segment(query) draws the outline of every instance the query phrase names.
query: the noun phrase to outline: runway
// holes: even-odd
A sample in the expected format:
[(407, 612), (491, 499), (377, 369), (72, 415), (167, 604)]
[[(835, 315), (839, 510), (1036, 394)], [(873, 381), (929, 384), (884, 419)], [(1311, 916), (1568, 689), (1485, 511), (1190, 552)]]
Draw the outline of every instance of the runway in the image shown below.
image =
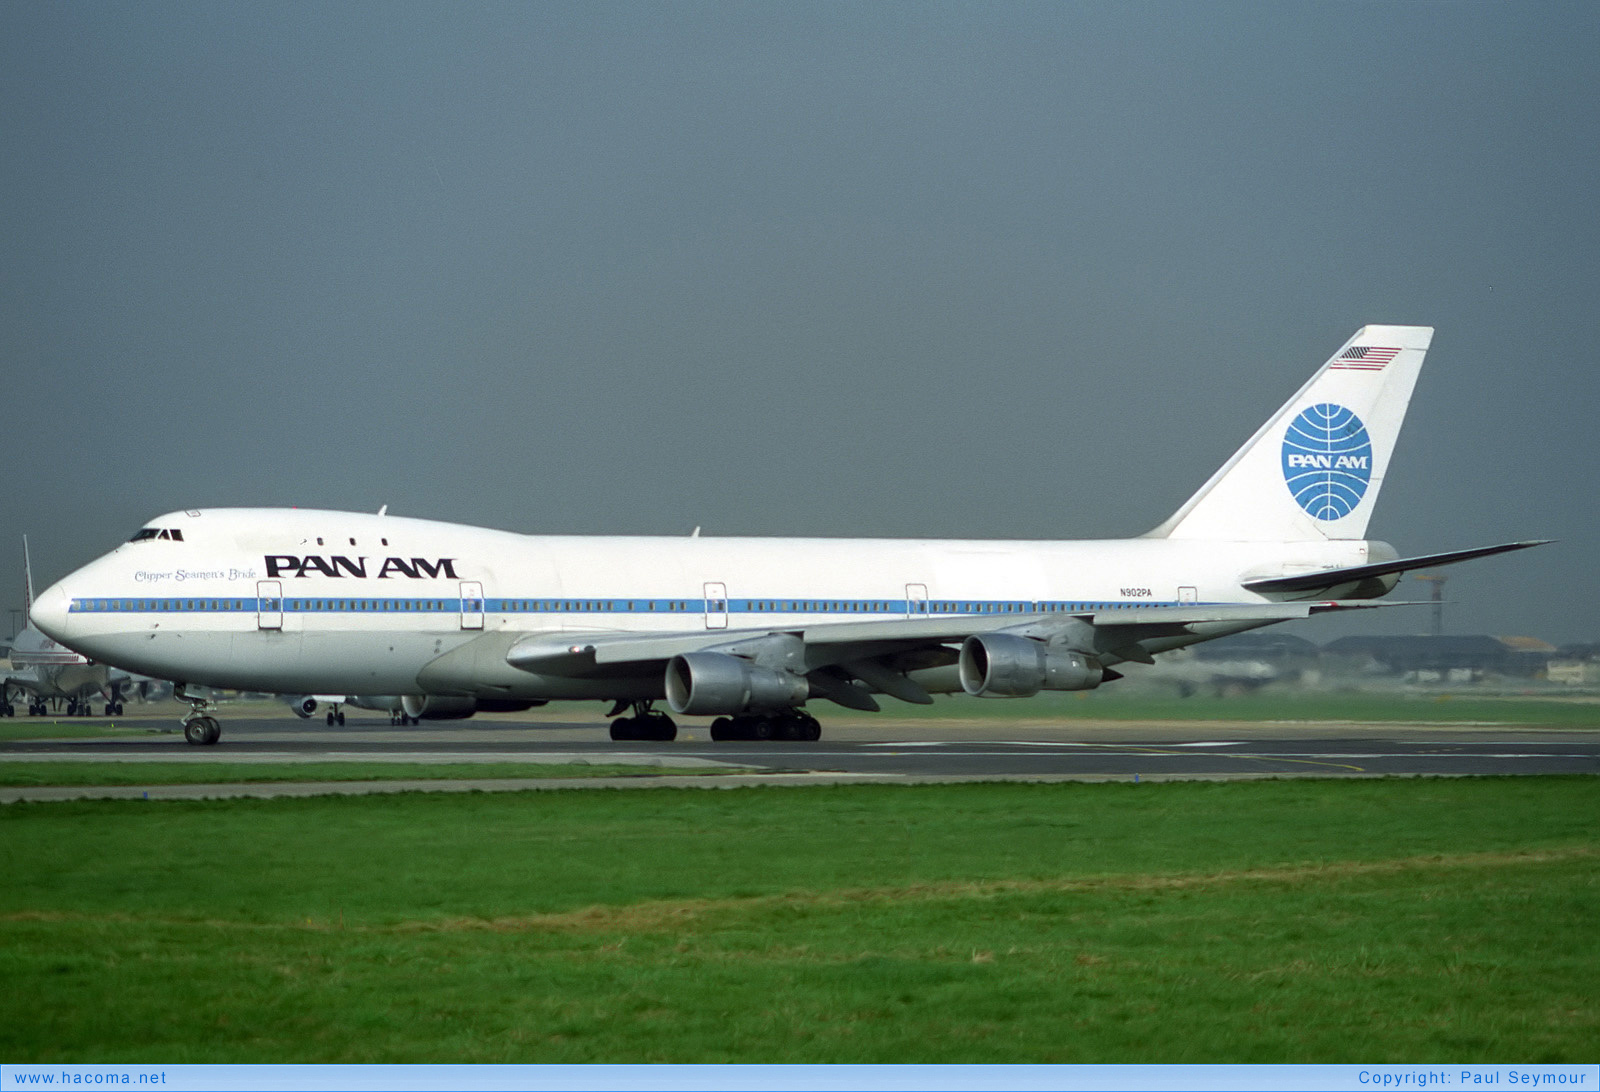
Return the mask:
[[(470, 779), (449, 784), (396, 782), (255, 786), (191, 786), (158, 795), (304, 795), (319, 791), (395, 791), (410, 787), (470, 789), (676, 785), (806, 784), (877, 781), (903, 783), (979, 780), (1149, 780), (1250, 778), (1582, 774), (1600, 774), (1600, 731), (1552, 731), (1472, 725), (1070, 722), (1062, 723), (859, 721), (831, 727), (817, 743), (710, 742), (701, 725), (684, 725), (679, 739), (669, 743), (611, 742), (602, 724), (548, 721), (531, 724), (508, 721), (435, 722), (405, 729), (352, 717), (344, 728), (269, 716), (226, 719), (222, 744), (203, 748), (188, 746), (169, 721), (151, 721), (144, 732), (93, 739), (6, 742), (0, 745), (0, 761), (178, 761), (188, 763), (291, 763), (339, 761), (425, 763), (586, 763), (656, 767), (661, 777), (571, 781)], [(106, 790), (0, 789), (0, 801), (78, 796), (140, 795), (140, 789)]]

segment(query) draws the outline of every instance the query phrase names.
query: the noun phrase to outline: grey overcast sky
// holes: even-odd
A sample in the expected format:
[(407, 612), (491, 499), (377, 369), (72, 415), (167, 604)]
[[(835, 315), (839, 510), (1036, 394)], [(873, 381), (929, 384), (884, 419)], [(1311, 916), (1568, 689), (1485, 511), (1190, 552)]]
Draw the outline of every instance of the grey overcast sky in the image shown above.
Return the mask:
[[(1410, 554), (1542, 536), (1560, 544), (1455, 568), (1448, 589), (1450, 631), (1537, 635), (1557, 643), (1600, 639), (1594, 423), (1600, 395), (1600, 4), (1581, 2), (854, 3), (103, 3), (9, 0), (0, 6), (0, 364), (8, 493), (0, 528), (0, 603), (21, 606), (21, 534), (41, 582), (64, 575), (165, 510), (225, 504), (369, 509), (536, 532), (778, 534), (1059, 538), (1136, 535), (1165, 518), (1351, 333), (1366, 322), (1426, 323), (1439, 329), (1370, 532)], [(1354, 631), (1421, 632), (1426, 610), (1296, 628), (1316, 640)]]

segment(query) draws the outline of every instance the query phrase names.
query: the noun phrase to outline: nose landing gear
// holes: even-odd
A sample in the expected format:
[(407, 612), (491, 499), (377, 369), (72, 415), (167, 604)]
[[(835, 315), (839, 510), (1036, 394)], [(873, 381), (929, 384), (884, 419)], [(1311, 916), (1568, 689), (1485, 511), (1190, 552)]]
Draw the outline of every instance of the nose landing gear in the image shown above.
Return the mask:
[(184, 735), (188, 744), (201, 746), (214, 745), (220, 740), (221, 728), (219, 721), (206, 712), (210, 704), (208, 699), (188, 694), (184, 684), (178, 684), (174, 687), (173, 695), (176, 699), (188, 703), (192, 709), (183, 719)]

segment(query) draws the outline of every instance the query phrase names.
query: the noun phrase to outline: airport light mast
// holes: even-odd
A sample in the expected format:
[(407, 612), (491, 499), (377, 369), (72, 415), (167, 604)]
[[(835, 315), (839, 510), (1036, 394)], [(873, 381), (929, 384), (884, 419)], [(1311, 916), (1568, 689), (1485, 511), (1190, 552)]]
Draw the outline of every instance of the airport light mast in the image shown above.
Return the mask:
[(1432, 619), (1432, 636), (1442, 636), (1444, 632), (1443, 621), (1443, 587), (1447, 580), (1447, 575), (1432, 573), (1413, 574), (1415, 580), (1431, 583)]

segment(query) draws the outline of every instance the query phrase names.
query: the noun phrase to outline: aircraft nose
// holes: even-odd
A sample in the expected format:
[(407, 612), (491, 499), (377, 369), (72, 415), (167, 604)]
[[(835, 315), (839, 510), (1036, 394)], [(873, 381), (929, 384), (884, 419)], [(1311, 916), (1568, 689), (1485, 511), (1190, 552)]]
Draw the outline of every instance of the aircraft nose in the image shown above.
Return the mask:
[(63, 581), (52, 585), (36, 597), (30, 609), (29, 618), (35, 627), (48, 636), (65, 644), (71, 636), (69, 624), (71, 598)]

